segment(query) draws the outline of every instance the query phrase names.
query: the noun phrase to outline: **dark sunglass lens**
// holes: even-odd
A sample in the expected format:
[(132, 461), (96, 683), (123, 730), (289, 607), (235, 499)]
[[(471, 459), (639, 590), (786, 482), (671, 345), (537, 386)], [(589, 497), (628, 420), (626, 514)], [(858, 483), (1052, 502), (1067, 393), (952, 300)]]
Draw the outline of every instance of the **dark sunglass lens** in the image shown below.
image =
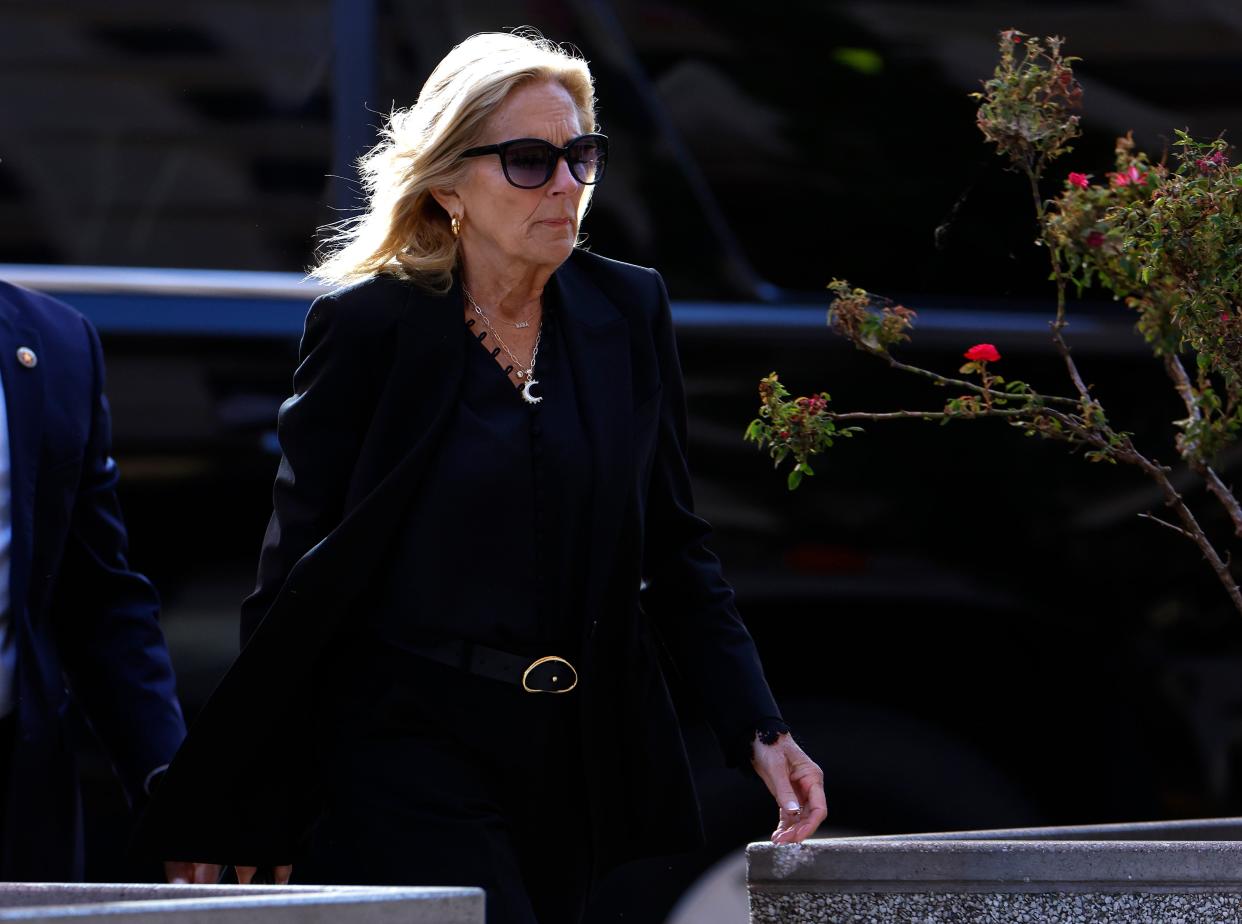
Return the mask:
[(533, 142), (513, 145), (506, 150), (505, 159), (505, 168), (510, 181), (516, 185), (527, 188), (534, 188), (542, 185), (547, 181), (549, 173), (549, 165), (553, 150), (549, 144)]
[(576, 179), (585, 184), (593, 184), (601, 178), (605, 167), (607, 153), (606, 148), (599, 139), (583, 139), (575, 143), (570, 147), (567, 157), (569, 166)]

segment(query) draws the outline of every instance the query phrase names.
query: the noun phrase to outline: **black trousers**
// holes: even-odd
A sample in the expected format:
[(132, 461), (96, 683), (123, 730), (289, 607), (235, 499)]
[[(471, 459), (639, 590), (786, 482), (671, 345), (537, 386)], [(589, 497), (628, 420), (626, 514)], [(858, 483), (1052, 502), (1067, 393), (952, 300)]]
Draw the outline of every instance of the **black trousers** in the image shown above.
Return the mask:
[(515, 685), (482, 678), (375, 642), (350, 657), (354, 668), (322, 687), (318, 710), (322, 723), (319, 769), (324, 797), (323, 812), (293, 873), (301, 883), (476, 886), (486, 889), (487, 924), (577, 924), (582, 918), (593, 873), (576, 694), (530, 694)]

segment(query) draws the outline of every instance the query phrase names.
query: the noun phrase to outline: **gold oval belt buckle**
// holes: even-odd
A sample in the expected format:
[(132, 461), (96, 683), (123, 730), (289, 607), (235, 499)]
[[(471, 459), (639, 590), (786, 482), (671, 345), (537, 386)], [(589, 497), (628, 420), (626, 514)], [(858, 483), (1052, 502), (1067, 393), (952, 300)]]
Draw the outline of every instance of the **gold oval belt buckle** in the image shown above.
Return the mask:
[[(578, 675), (576, 670), (570, 662), (560, 656), (545, 656), (534, 661), (525, 670), (522, 677), (522, 686), (525, 692), (563, 694), (571, 691), (578, 685)], [(552, 662), (560, 662), (568, 672), (569, 685), (562, 688), (555, 688), (549, 689), (531, 686), (529, 680), (531, 673), (541, 666)], [(559, 671), (550, 675), (550, 683), (557, 684), (564, 682)]]

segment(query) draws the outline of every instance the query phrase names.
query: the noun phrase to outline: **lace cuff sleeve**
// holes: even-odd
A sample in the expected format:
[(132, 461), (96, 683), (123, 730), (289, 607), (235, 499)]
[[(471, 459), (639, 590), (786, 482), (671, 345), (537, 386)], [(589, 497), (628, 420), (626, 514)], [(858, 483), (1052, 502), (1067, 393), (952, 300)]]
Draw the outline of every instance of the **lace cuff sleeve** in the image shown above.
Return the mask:
[(758, 719), (744, 728), (739, 730), (736, 736), (730, 736), (725, 756), (727, 766), (737, 768), (745, 773), (751, 772), (752, 744), (756, 737), (765, 745), (775, 744), (782, 734), (790, 733), (790, 727), (778, 716), (766, 716)]
[(755, 733), (762, 744), (769, 746), (774, 745), (782, 734), (790, 734), (791, 730), (788, 724), (778, 717), (765, 717), (755, 722)]

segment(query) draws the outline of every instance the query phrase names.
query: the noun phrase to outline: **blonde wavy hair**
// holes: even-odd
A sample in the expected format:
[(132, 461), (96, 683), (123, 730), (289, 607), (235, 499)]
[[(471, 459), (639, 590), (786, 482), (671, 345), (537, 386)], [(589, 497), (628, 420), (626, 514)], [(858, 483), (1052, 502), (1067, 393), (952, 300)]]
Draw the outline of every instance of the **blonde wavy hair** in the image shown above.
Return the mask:
[[(386, 272), (403, 276), (434, 292), (448, 291), (458, 259), (458, 244), (451, 231), (449, 216), (431, 195), (431, 189), (450, 187), (461, 181), (472, 163), (459, 157), (466, 149), (481, 145), (487, 121), (515, 88), (532, 82), (555, 81), (573, 98), (584, 133), (597, 130), (593, 79), (585, 59), (531, 30), (508, 33), (482, 33), (471, 36), (451, 50), (433, 71), (412, 108), (393, 110), (381, 132), (381, 142), (357, 162), (367, 202), (364, 214), (320, 229), (326, 236), (311, 276), (338, 285)], [(585, 214), (593, 187), (587, 186), (580, 203), (579, 221)]]

